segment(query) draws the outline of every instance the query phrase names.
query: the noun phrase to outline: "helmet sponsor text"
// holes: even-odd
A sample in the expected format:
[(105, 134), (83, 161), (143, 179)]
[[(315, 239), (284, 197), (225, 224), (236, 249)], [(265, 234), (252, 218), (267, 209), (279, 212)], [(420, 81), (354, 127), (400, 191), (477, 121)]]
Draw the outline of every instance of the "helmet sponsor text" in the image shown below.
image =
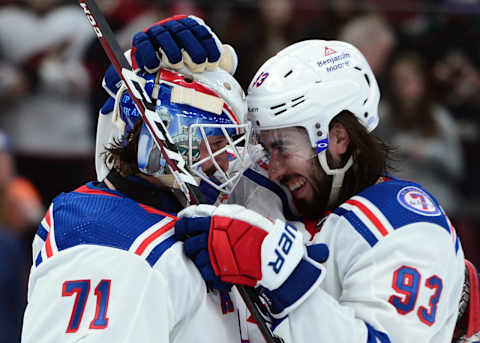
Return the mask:
[(351, 56), (350, 53), (343, 53), (337, 56), (333, 56), (319, 61), (317, 61), (318, 68), (319, 67), (327, 66), (326, 70), (329, 72), (337, 70), (347, 66), (349, 66), (350, 62), (349, 60)]

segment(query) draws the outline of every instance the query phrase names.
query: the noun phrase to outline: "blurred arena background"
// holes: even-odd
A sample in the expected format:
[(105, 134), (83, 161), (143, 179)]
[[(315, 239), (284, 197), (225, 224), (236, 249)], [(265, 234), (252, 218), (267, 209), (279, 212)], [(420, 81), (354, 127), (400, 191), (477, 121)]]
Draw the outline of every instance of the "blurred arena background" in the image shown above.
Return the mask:
[[(383, 98), (380, 111), (381, 123), (376, 133), (395, 146), (399, 156), (395, 174), (421, 183), (437, 197), (446, 209), (462, 240), (466, 257), (480, 266), (480, 152), (480, 0), (298, 0), (97, 0), (124, 49), (128, 49), (132, 35), (158, 20), (177, 14), (194, 14), (204, 19), (223, 41), (233, 45), (239, 57), (239, 66), (235, 75), (245, 89), (255, 72), (266, 59), (287, 45), (303, 39), (338, 39), (352, 42), (365, 54), (378, 79)], [(51, 200), (62, 191), (70, 191), (95, 177), (93, 152), (98, 111), (107, 97), (100, 84), (109, 62), (76, 0), (0, 0), (0, 290), (0, 342), (19, 342), (23, 311), (26, 299), (27, 276), (31, 263), (31, 242), (37, 226)]]

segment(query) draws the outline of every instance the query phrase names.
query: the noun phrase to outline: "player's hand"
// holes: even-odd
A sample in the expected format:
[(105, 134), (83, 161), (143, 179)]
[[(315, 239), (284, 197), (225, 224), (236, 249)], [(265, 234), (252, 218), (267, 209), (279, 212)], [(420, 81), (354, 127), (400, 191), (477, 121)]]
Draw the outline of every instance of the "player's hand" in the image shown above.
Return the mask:
[(138, 68), (148, 72), (153, 72), (162, 67), (179, 70), (186, 67), (193, 72), (201, 72), (206, 69), (211, 70), (220, 67), (233, 75), (238, 64), (237, 55), (232, 47), (221, 43), (218, 38), (205, 23), (202, 19), (194, 16), (176, 15), (158, 22), (135, 34), (132, 41), (132, 65), (134, 69)]
[(282, 316), (300, 304), (320, 283), (324, 276), (324, 268), (320, 263), (328, 259), (328, 249), (326, 245), (320, 244), (304, 247), (302, 234), (293, 226), (280, 220), (273, 222), (255, 212), (238, 205), (221, 205), (217, 207), (208, 205), (191, 206), (180, 212), (175, 228), (176, 238), (184, 241), (186, 254), (194, 261), (203, 276), (214, 274), (224, 282), (256, 287), (270, 299), (270, 310), (274, 316)]

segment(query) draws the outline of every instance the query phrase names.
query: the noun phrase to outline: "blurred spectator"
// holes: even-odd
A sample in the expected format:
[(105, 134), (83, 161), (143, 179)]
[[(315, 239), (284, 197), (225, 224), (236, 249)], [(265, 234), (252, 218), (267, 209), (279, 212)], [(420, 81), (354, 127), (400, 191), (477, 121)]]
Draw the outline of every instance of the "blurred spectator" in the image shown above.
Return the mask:
[(218, 33), (221, 40), (230, 44), (235, 48), (239, 58), (239, 64), (235, 76), (244, 89), (246, 90), (255, 72), (267, 59), (292, 42), (295, 35), (299, 20), (294, 14), (294, 7), (297, 1), (289, 0), (262, 0), (260, 1), (234, 1), (235, 6), (222, 15), (227, 19), (223, 19), (223, 26), (214, 23), (212, 26), (213, 31)]
[(2, 291), (0, 295), (0, 343), (7, 343), (20, 342), (20, 338), (23, 315), (26, 302), (24, 275), (23, 271), (24, 259), (21, 248), (17, 240), (5, 230), (5, 229), (0, 223), (0, 288)]
[[(2, 290), (0, 294), (0, 343), (5, 343), (20, 342), (20, 335), (24, 309), (26, 302), (26, 280), (27, 270), (31, 262), (26, 255), (24, 249), (27, 245), (23, 245), (14, 233), (14, 229), (8, 226), (10, 221), (8, 218), (11, 207), (9, 190), (14, 179), (14, 167), (12, 157), (8, 149), (8, 143), (6, 135), (0, 131), (0, 289)], [(28, 249), (30, 251), (31, 240), (28, 244)]]
[(256, 58), (253, 63), (258, 66), (259, 66), (276, 53), (290, 44), (291, 37), (289, 37), (288, 33), (292, 28), (291, 22), (293, 14), (294, 0), (260, 0), (258, 3), (260, 11), (260, 26), (264, 29), (261, 31), (263, 43), (261, 43), (262, 49), (259, 49), (256, 53)]
[(396, 37), (394, 31), (384, 19), (377, 15), (365, 15), (353, 19), (344, 25), (339, 32), (338, 39), (348, 42), (356, 46), (364, 55), (371, 67), (382, 88), (384, 81), (384, 74), (389, 57), (396, 44)]
[[(21, 237), (28, 235), (32, 237), (27, 238), (30, 249), (31, 240), (44, 213), (41, 197), (31, 182), (25, 178), (16, 174), (15, 165), (10, 149), (10, 144), (6, 134), (0, 130), (0, 188), (2, 191), (1, 212), (2, 210), (2, 223), (9, 227), (16, 236)], [(33, 233), (26, 234), (25, 231), (33, 231)]]
[[(8, 6), (0, 12), (0, 27), (2, 31), (11, 24), (10, 12), (20, 13), (14, 27), (22, 27), (22, 37), (26, 39), (21, 42), (11, 29), (0, 36), (0, 44), (10, 63), (17, 65), (18, 70), (30, 65), (35, 75), (32, 79), (33, 84), (28, 94), (10, 105), (0, 118), (0, 125), (11, 137), (19, 171), (23, 175), (27, 176), (38, 188), (46, 203), (63, 190), (72, 189), (93, 176), (93, 149), (94, 141), (91, 127), (93, 123), (89, 114), (88, 99), (90, 82), (88, 72), (81, 61), (87, 43), (94, 37), (93, 30), (77, 5), (53, 7), (56, 0), (28, 0), (31, 8)], [(24, 46), (27, 52), (22, 60), (17, 61), (9, 49), (20, 50), (15, 45)]]
[(458, 185), (464, 173), (463, 154), (458, 133), (455, 122), (448, 111), (436, 102), (432, 96), (428, 73), (429, 71), (419, 56), (412, 53), (406, 53), (397, 56), (393, 62), (391, 70), (389, 91), (381, 109), (380, 115), (382, 123), (377, 134), (395, 147), (399, 154), (399, 163), (395, 166), (397, 170), (396, 176), (417, 182), (425, 186), (443, 205), (448, 214), (454, 217), (458, 214), (462, 205), (461, 196), (458, 192)]
[(480, 134), (480, 72), (479, 68), (475, 66), (470, 58), (461, 50), (455, 49), (448, 52), (443, 59), (439, 60), (435, 65), (434, 70), (434, 75), (436, 79), (439, 93), (443, 102), (455, 116), (464, 148), (467, 168), (465, 177), (462, 186), (462, 190), (472, 203), (469, 213), (476, 216), (480, 223), (480, 214), (478, 210), (480, 203), (480, 180), (477, 175), (480, 175), (480, 162), (478, 158), (478, 153), (480, 150), (480, 142), (479, 138)]

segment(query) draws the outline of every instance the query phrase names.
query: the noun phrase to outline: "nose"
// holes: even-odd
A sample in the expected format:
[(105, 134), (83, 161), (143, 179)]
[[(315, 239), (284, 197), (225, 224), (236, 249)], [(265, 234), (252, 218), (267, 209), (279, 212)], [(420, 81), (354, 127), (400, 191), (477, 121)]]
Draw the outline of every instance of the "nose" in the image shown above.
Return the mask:
[(229, 162), (229, 156), (227, 151), (224, 151), (215, 157), (216, 162), (218, 163), (220, 167), (223, 171), (227, 171), (228, 170)]
[(286, 165), (284, 160), (279, 153), (275, 152), (272, 152), (270, 156), (269, 162), (268, 173), (269, 178), (274, 181), (280, 181), (282, 178), (286, 173)]

